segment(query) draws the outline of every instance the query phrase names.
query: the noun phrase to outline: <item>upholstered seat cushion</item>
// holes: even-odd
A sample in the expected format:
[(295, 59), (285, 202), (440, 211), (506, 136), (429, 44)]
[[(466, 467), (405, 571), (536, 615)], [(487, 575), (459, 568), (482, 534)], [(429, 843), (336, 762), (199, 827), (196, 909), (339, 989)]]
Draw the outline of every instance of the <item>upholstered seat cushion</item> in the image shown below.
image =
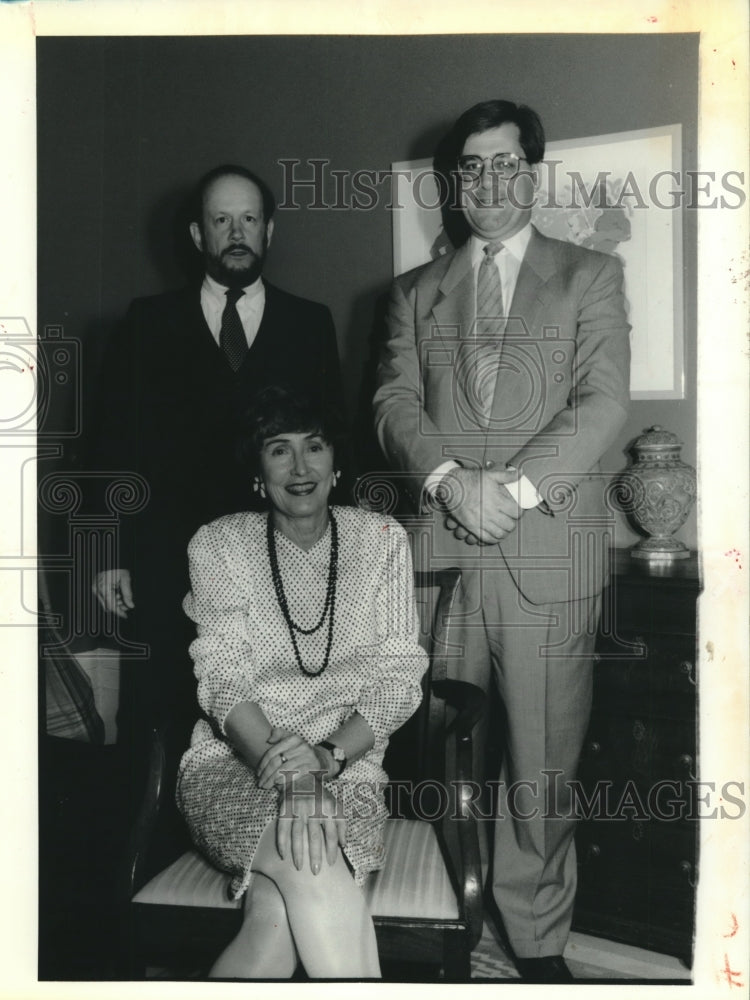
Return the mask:
[(456, 898), (433, 826), (426, 822), (406, 820), (387, 820), (385, 827), (386, 865), (382, 870), (371, 875), (364, 888), (372, 916), (452, 920), (459, 918)]
[[(457, 903), (434, 829), (429, 823), (407, 820), (388, 820), (385, 827), (385, 842), (388, 860), (384, 869), (371, 875), (364, 889), (372, 916), (444, 920), (458, 919)], [(236, 909), (242, 906), (242, 900), (231, 900), (228, 896), (229, 876), (215, 869), (195, 851), (189, 851), (155, 877), (135, 895), (133, 902), (144, 904)]]
[(184, 854), (145, 885), (133, 898), (133, 903), (138, 903), (168, 906), (177, 906), (237, 909), (241, 907), (242, 899), (232, 900), (228, 895), (230, 877), (211, 866), (202, 856), (192, 849)]

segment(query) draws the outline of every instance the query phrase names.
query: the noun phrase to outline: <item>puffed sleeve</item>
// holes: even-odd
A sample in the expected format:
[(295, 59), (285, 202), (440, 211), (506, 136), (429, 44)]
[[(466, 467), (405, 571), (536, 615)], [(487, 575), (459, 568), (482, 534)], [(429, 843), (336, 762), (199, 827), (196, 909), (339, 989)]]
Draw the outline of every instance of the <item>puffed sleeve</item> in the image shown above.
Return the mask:
[(188, 548), (191, 588), (183, 603), (184, 612), (197, 624), (197, 637), (189, 648), (194, 662), (194, 672), (198, 682), (198, 700), (201, 707), (217, 724), (221, 732), (225, 733), (224, 722), (231, 709), (239, 703), (254, 700), (253, 683), (255, 668), (253, 651), (247, 637), (248, 592), (231, 568), (227, 539), (214, 523), (201, 528), (192, 539)]
[(360, 652), (367, 662), (370, 679), (363, 687), (355, 710), (367, 720), (375, 736), (375, 747), (382, 750), (387, 744), (388, 737), (414, 713), (422, 698), (421, 679), (427, 668), (428, 659), (418, 642), (419, 624), (414, 595), (412, 562), (407, 537), (400, 525), (392, 521), (379, 533), (385, 548), (376, 595), (377, 642)]

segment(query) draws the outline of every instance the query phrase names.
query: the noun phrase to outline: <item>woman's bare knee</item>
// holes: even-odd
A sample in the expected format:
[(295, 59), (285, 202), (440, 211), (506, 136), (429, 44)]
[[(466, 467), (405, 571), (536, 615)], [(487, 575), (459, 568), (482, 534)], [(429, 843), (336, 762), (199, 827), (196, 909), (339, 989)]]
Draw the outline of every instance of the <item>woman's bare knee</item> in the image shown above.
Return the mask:
[(291, 858), (282, 859), (275, 850), (266, 852), (259, 858), (256, 853), (256, 859), (253, 863), (253, 868), (274, 882), (283, 895), (285, 889), (303, 890), (311, 894), (318, 892), (324, 893), (332, 880), (341, 878), (342, 874), (351, 879), (351, 877), (344, 859), (339, 849), (335, 863), (331, 866), (325, 858), (317, 874), (313, 873), (307, 860), (301, 869), (297, 869)]
[(261, 871), (254, 871), (251, 882), (245, 897), (244, 908), (246, 916), (251, 906), (262, 908), (269, 921), (278, 924), (286, 922), (287, 918), (284, 900), (275, 882)]

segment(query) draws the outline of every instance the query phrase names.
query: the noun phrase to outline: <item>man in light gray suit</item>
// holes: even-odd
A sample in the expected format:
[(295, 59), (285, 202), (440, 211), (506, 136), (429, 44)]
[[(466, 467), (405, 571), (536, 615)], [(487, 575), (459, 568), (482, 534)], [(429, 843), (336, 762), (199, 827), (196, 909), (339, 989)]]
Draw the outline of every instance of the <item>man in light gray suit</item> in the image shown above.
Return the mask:
[(460, 676), (486, 688), (492, 675), (505, 708), (504, 751), (496, 813), (492, 889), (520, 971), (528, 982), (560, 982), (572, 977), (562, 957), (569, 931), (576, 887), (575, 822), (568, 781), (574, 778), (590, 713), (593, 654), (611, 527), (606, 501), (607, 483), (597, 464), (625, 422), (629, 396), (629, 332), (622, 291), (622, 270), (617, 258), (543, 236), (529, 223), (545, 141), (541, 121), (531, 109), (495, 99), (473, 106), (456, 121), (446, 145), (469, 238), (460, 248), (398, 278), (393, 285), (374, 404), (376, 428), (383, 451), (404, 480), (425, 527), (416, 534), (430, 542), (414, 555), (417, 568), (456, 564), (462, 568)]

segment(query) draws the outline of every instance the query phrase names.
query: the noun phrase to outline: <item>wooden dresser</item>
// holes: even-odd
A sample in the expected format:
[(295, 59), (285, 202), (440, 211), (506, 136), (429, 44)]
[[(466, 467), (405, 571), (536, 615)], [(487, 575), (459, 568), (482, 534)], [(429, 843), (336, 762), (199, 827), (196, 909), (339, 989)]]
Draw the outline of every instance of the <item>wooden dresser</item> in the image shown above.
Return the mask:
[(616, 550), (610, 586), (605, 590), (594, 678), (593, 710), (577, 780), (587, 800), (577, 835), (579, 883), (573, 929), (681, 957), (689, 966), (692, 956), (698, 836), (696, 793), (689, 783), (697, 774), (696, 602), (700, 587), (696, 555), (661, 569), (631, 558), (628, 550)]

